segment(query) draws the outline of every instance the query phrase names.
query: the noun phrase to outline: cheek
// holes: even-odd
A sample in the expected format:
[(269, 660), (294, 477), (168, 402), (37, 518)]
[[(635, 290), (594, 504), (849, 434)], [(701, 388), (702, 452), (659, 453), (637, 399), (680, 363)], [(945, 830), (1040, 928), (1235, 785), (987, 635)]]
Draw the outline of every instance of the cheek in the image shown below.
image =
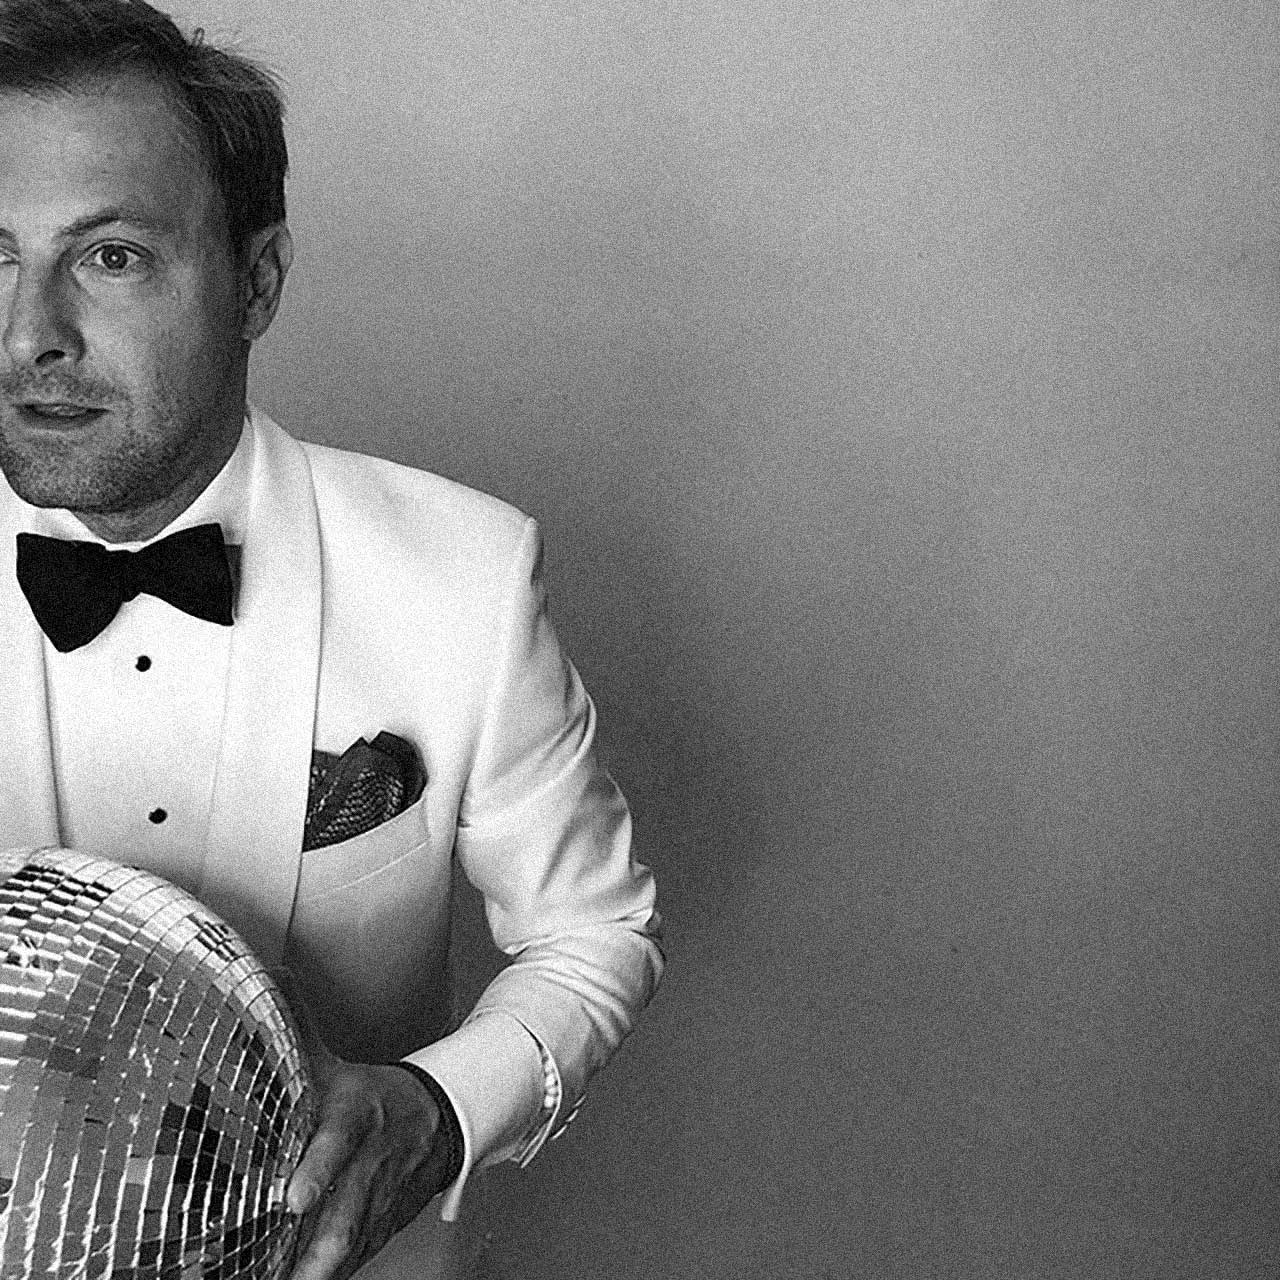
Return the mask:
[(213, 263), (201, 260), (153, 286), (108, 297), (100, 295), (93, 310), (95, 340), (90, 344), (94, 362), (104, 374), (113, 375), (141, 393), (150, 387), (205, 401), (225, 382), (230, 367), (242, 349), (240, 308), (236, 277), (229, 271), (216, 269)]
[(93, 345), (93, 361), (97, 372), (128, 388), (136, 398), (193, 403), (197, 405), (211, 401), (224, 389), (240, 347), (233, 317), (214, 315), (202, 309), (175, 314), (121, 317), (116, 324), (106, 326), (99, 342)]

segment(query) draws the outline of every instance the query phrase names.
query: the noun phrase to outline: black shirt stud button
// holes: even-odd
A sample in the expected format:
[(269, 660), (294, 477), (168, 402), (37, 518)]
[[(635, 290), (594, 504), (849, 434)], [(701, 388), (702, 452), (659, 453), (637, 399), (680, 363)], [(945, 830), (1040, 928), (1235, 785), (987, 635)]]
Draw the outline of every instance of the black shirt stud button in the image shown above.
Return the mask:
[(152, 823), (158, 825), (164, 823), (168, 816), (167, 811), (162, 808), (156, 808), (149, 814), (149, 818)]
[(137, 670), (141, 672), (146, 672), (152, 667), (152, 661), (149, 656), (143, 655), (138, 657), (135, 665)]

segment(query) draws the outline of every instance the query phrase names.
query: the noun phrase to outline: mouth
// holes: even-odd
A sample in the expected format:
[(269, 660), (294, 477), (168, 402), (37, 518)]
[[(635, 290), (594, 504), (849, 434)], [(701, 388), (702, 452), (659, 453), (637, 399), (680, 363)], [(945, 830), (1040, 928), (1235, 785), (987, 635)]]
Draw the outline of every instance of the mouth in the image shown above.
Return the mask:
[(79, 425), (101, 416), (106, 411), (99, 408), (68, 402), (48, 401), (50, 402), (29, 402), (15, 406), (23, 418), (30, 422), (64, 425)]

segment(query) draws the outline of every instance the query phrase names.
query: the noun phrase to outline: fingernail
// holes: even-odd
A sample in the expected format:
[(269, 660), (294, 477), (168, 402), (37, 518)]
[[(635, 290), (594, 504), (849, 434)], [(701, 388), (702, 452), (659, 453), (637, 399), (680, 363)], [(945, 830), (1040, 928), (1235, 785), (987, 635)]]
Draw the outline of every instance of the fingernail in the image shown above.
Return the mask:
[(319, 1188), (314, 1184), (290, 1184), (286, 1194), (286, 1202), (292, 1212), (298, 1215), (305, 1214), (316, 1202), (319, 1198)]

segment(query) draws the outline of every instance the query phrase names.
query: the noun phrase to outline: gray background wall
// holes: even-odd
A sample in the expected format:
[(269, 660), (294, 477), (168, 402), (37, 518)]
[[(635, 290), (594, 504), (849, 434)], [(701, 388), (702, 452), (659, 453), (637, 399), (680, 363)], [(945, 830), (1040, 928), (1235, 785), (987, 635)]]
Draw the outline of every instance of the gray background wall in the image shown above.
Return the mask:
[(661, 873), (674, 967), (645, 1027), (600, 1080), (575, 1130), (529, 1170), (500, 1177), (492, 1266), (509, 1277), (1262, 1277), (1280, 1269), (1276, 620), (1280, 14), (1272, 0), (687, 0), (185, 1), (177, 9), (276, 63), (290, 86), (298, 262), (284, 314), (258, 356), (256, 396), (295, 432), (427, 466), (510, 498), (543, 520), (560, 627), (601, 707), (611, 761), (635, 804), (642, 850)]

